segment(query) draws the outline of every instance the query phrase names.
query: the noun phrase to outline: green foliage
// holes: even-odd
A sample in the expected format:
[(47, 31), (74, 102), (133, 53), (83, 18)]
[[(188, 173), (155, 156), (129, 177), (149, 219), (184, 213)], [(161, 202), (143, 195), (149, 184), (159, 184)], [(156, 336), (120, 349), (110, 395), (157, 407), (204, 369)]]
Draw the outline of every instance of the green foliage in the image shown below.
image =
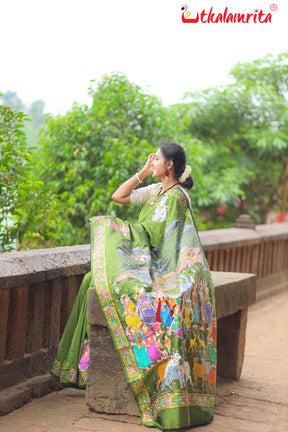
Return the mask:
[(258, 84), (267, 86), (273, 93), (278, 94), (284, 97), (287, 95), (288, 85), (287, 75), (288, 73), (288, 51), (275, 56), (269, 54), (262, 58), (246, 63), (239, 63), (232, 68), (230, 74), (239, 83), (245, 83), (248, 81)]
[(17, 189), (22, 180), (25, 175), (25, 164), (27, 160), (25, 137), (21, 128), (25, 115), (12, 110), (11, 108), (0, 106), (0, 172), (1, 176), (0, 189), (0, 251), (5, 249), (8, 245), (14, 241), (18, 231), (11, 228), (11, 217), (15, 207), (14, 198), (17, 193)]
[[(222, 88), (214, 88), (187, 94), (184, 103), (165, 108), (157, 97), (144, 93), (140, 87), (130, 82), (124, 74), (115, 73), (91, 84), (89, 91), (92, 106), (75, 104), (65, 115), (54, 118), (48, 115), (44, 126), (40, 127), (40, 136), (35, 150), (30, 144), (34, 140), (26, 126), (28, 118), (22, 111), (27, 109), (14, 91), (5, 93), (5, 101), (18, 108), (18, 112), (0, 105), (0, 251), (8, 250), (14, 247), (27, 248), (77, 244), (89, 242), (89, 218), (96, 215), (109, 214), (134, 221), (140, 210), (132, 206), (122, 206), (111, 201), (111, 196), (118, 186), (142, 167), (149, 153), (155, 152), (160, 142), (171, 141), (179, 142), (185, 148), (195, 185), (190, 194), (199, 229), (231, 226), (241, 211), (249, 212), (256, 223), (265, 222), (270, 209), (287, 211), (288, 167), (288, 108), (287, 104), (288, 52), (275, 57), (269, 56), (250, 63), (238, 64), (230, 71), (236, 83)], [(37, 131), (43, 120), (44, 103), (36, 100), (29, 108), (31, 131)], [(151, 182), (151, 178), (146, 180), (146, 184)]]
[(40, 175), (60, 197), (65, 223), (62, 227), (66, 245), (89, 242), (89, 233), (88, 218), (95, 215), (107, 213), (123, 218), (135, 219), (140, 209), (130, 206), (122, 206), (111, 201), (111, 196), (120, 184), (142, 167), (149, 153), (153, 152), (161, 140), (177, 140), (177, 126), (173, 118), (168, 116), (164, 107), (158, 98), (144, 93), (141, 88), (129, 82), (124, 74), (114, 74), (103, 78), (89, 89), (89, 93), (92, 98), (91, 107), (74, 104), (72, 108), (66, 115), (48, 119), (44, 128), (41, 129), (40, 138), (42, 163), (40, 169)]
[(26, 118), (25, 114), (17, 111), (5, 106), (0, 105), (0, 252), (8, 251), (15, 248), (19, 242), (28, 247), (32, 244), (35, 246), (43, 245), (43, 241), (53, 238), (55, 235), (53, 227), (55, 214), (53, 208), (57, 207), (57, 202), (48, 189), (44, 187), (43, 182), (37, 180), (33, 174), (33, 157), (32, 150), (27, 148), (26, 141), (26, 137), (23, 131), (23, 124)]
[[(240, 107), (234, 107), (234, 102), (230, 103), (230, 96), (225, 92), (218, 89), (209, 89), (199, 93), (186, 95), (192, 102), (172, 107), (175, 113), (178, 111), (185, 120), (183, 124), (184, 133), (188, 136), (194, 136), (199, 140), (201, 157), (200, 174), (197, 180), (201, 190), (201, 195), (197, 197), (197, 204), (202, 210), (207, 209), (215, 209), (223, 204), (232, 205), (239, 200), (239, 196), (244, 195), (243, 186), (249, 172), (249, 168), (239, 162), (239, 157), (235, 157), (239, 152), (239, 148), (238, 138), (235, 130), (241, 116)], [(231, 112), (231, 106), (235, 108)]]
[(282, 208), (284, 213), (287, 199), (286, 189), (288, 174), (287, 170), (288, 150), (288, 104), (285, 96), (287, 89), (288, 75), (287, 52), (274, 58), (270, 55), (254, 62), (235, 66), (231, 71), (237, 82), (224, 88), (209, 89), (196, 94), (187, 93), (186, 98), (191, 100), (186, 106), (186, 132), (195, 136), (206, 143), (207, 149), (207, 162), (206, 169), (213, 168), (214, 176), (209, 177), (210, 181), (218, 181), (219, 187), (213, 190), (207, 185), (213, 195), (211, 202), (206, 202), (209, 207), (221, 202), (231, 205), (233, 200), (242, 195), (246, 196), (247, 210), (254, 214), (260, 212), (260, 220), (265, 223), (269, 210)]

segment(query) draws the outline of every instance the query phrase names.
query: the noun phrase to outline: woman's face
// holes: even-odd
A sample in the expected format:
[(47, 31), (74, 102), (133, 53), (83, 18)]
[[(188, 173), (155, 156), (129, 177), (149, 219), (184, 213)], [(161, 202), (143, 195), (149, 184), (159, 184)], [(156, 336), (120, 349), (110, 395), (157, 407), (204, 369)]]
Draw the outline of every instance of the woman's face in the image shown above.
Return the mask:
[(153, 178), (162, 179), (164, 178), (167, 170), (165, 159), (160, 149), (158, 149), (151, 164), (153, 170), (152, 172), (152, 176)]
[(179, 313), (180, 309), (180, 305), (178, 304), (176, 305), (175, 306), (174, 312), (177, 314)]

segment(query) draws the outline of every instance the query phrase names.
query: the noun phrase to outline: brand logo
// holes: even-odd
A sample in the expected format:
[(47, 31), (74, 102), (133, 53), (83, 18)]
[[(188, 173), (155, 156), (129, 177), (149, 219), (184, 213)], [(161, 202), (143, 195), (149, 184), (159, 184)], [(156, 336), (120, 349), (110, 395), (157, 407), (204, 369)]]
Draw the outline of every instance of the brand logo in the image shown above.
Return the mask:
[[(246, 12), (244, 13), (237, 13), (230, 12), (227, 6), (223, 12), (216, 12), (212, 6), (209, 11), (204, 9), (200, 12), (195, 13), (193, 18), (191, 13), (188, 9), (186, 4), (181, 7), (182, 13), (182, 22), (185, 23), (217, 23), (272, 23), (272, 14), (264, 12), (262, 9), (256, 9), (251, 13)], [(270, 8), (273, 12), (277, 10), (277, 4), (271, 4)]]

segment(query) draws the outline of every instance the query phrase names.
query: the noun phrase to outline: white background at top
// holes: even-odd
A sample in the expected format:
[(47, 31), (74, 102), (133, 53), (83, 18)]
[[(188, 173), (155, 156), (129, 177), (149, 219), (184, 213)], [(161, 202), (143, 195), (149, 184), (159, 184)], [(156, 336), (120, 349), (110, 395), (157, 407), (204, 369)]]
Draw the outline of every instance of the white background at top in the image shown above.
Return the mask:
[[(233, 65), (262, 57), (268, 53), (277, 54), (288, 50), (287, 38), (288, 0), (273, 1), (259, 0), (212, 0), (208, 1), (150, 0), (143, 1), (133, 0), (49, 0), (11, 0), (0, 5), (0, 34), (1, 46), (0, 89), (3, 93), (9, 89), (18, 92), (19, 97), (27, 103), (37, 99), (45, 100), (45, 111), (55, 114), (67, 111), (75, 100), (80, 103), (89, 102), (87, 92), (90, 82), (114, 71), (124, 72), (129, 80), (139, 85), (145, 90), (160, 97), (166, 105), (179, 102), (184, 92), (192, 88), (204, 88), (229, 83), (228, 73)], [(181, 20), (181, 6), (185, 3), (192, 12), (201, 12), (204, 7), (208, 12), (212, 5), (216, 13), (223, 12), (227, 5), (229, 12), (253, 13), (255, 9), (263, 9), (264, 13), (269, 13), (271, 3), (277, 4), (278, 10), (272, 13), (272, 24), (183, 24)]]

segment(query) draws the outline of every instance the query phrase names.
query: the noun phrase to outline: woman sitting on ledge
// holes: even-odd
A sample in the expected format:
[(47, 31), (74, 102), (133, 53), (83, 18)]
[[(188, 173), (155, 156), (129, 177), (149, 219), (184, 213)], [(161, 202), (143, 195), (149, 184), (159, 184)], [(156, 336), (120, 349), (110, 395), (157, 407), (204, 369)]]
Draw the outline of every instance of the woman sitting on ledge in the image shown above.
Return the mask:
[[(155, 154), (151, 154), (142, 169), (118, 188), (111, 198), (118, 203), (143, 206), (137, 223), (126, 222), (116, 217), (102, 216), (92, 218), (91, 271), (84, 278), (60, 343), (52, 373), (64, 384), (85, 388), (89, 355), (87, 319), (87, 289), (93, 285), (130, 387), (134, 395), (140, 411), (143, 424), (168, 429), (173, 429), (212, 422), (214, 408), (216, 357), (216, 321), (214, 295), (210, 274), (193, 218), (189, 196), (185, 190), (193, 186), (190, 167), (186, 165), (186, 157), (183, 148), (177, 144), (169, 143), (160, 146)], [(161, 181), (149, 186), (133, 190), (150, 174)]]

